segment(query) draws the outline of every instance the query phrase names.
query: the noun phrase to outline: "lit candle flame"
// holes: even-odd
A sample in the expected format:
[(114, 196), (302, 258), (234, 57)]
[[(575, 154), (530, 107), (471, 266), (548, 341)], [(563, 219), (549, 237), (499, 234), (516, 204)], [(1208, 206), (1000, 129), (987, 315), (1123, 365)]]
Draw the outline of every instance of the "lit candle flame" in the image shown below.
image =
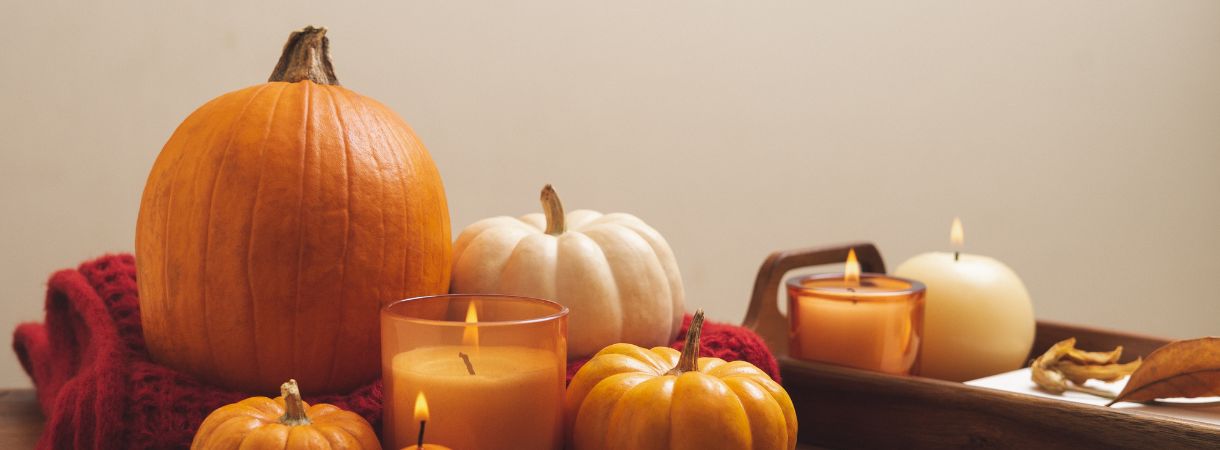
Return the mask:
[(964, 234), (962, 224), (959, 217), (955, 217), (952, 223), (950, 235), (951, 244), (956, 248), (961, 248), (964, 243)]
[(850, 249), (847, 258), (845, 265), (845, 272), (844, 277), (845, 281), (849, 286), (858, 287), (860, 282), (860, 275), (861, 269), (856, 256), (854, 249)]
[(424, 394), (422, 391), (418, 393), (415, 403), (414, 412), (414, 417), (416, 421), (426, 421), (430, 419), (429, 408)]
[[(463, 345), (474, 347), (476, 352), (479, 345), (479, 335), (477, 326), (467, 326), (464, 328), (462, 340)], [(478, 322), (477, 312), (476, 310), (475, 303), (472, 301), (469, 305), (465, 320), (466, 324), (474, 324)]]

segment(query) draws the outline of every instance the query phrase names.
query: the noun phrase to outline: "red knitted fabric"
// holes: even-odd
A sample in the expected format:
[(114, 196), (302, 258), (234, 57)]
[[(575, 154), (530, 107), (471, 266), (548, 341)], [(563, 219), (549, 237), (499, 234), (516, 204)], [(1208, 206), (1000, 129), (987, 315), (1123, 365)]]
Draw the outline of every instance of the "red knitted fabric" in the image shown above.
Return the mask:
[[(168, 449), (188, 447), (195, 430), (210, 411), (252, 395), (205, 385), (187, 375), (149, 361), (141, 329), (134, 257), (127, 254), (105, 256), (81, 265), (77, 270), (63, 270), (53, 275), (48, 282), (45, 323), (24, 323), (15, 330), (13, 348), (36, 387), (38, 399), (47, 421), (38, 449)], [(757, 334), (741, 327), (707, 322), (701, 338), (702, 355), (732, 360), (747, 360), (779, 380), (777, 362)], [(325, 402), (356, 412), (380, 429), (382, 388), (379, 379), (348, 394), (306, 397), (309, 402)], [(584, 360), (569, 362), (568, 380), (582, 364)], [(688, 315), (683, 327), (683, 335), (690, 321)]]

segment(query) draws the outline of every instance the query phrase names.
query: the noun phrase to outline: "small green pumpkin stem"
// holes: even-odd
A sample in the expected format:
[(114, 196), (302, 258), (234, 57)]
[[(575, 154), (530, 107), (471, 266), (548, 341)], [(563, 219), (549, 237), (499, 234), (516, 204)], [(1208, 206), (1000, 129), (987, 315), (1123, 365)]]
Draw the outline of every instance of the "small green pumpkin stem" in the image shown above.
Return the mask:
[(307, 425), (311, 423), (306, 414), (304, 406), (297, 383), (294, 379), (290, 379), (289, 381), (281, 385), (281, 393), (284, 399), (285, 407), (285, 414), (279, 419), (280, 423), (290, 426)]
[(565, 219), (563, 207), (558, 195), (550, 184), (546, 184), (541, 193), (541, 202), (545, 216), (546, 224), (545, 234), (556, 236), (563, 234), (566, 230)]
[(679, 375), (685, 372), (697, 371), (700, 347), (700, 339), (701, 331), (704, 319), (704, 310), (698, 309), (694, 314), (692, 318), (682, 352), (679, 360), (675, 367), (668, 372), (667, 375)]
[(329, 40), (325, 35), (328, 30), (324, 27), (318, 27), (308, 26), (301, 30), (292, 32), (282, 52), (281, 56), (268, 81), (273, 82), (287, 82), (292, 83), (308, 80), (318, 84), (338, 86), (339, 82), (335, 74), (329, 51)]

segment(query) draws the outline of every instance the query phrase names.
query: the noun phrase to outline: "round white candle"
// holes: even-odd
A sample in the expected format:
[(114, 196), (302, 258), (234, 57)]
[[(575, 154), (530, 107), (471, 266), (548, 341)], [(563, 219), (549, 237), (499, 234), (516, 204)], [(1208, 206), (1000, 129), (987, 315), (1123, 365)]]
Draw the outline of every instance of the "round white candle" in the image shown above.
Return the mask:
[[(965, 381), (1017, 369), (1024, 365), (1033, 342), (1035, 330), (1035, 320), (1030, 298), (1022, 281), (1007, 265), (990, 257), (961, 253), (933, 252), (918, 255), (899, 265), (893, 275), (923, 281), (927, 290), (921, 368), (921, 376), (954, 381)], [(960, 223), (955, 223), (954, 240), (960, 242)]]
[[(521, 347), (480, 346), (477, 350), (469, 346), (439, 346), (415, 349), (394, 356), (391, 369), (392, 377), (386, 381), (386, 398), (395, 404), (413, 405), (420, 390), (426, 392), (431, 419), (426, 424), (428, 441), (458, 449), (504, 448), (525, 449), (559, 449), (562, 445), (562, 406), (564, 368), (558, 366), (553, 352)], [(420, 423), (412, 417), (392, 417), (394, 409), (387, 407), (386, 430), (391, 433), (388, 448), (401, 448), (415, 443)], [(460, 353), (467, 355), (475, 374), (471, 375)]]

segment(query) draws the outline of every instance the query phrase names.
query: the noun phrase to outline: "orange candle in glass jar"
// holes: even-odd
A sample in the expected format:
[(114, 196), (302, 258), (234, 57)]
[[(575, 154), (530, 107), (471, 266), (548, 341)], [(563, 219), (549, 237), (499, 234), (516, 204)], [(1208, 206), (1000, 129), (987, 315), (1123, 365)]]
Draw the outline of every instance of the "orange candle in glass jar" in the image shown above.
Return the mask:
[(453, 450), (448, 447), (435, 444), (424, 443), (426, 425), (430, 418), (429, 408), (424, 394), (421, 390), (417, 396), (414, 409), (414, 417), (415, 421), (420, 423), (417, 441), (415, 445), (404, 447), (400, 450)]
[(925, 289), (921, 282), (871, 273), (861, 273), (853, 250), (849, 254), (844, 274), (823, 274), (792, 278), (787, 281), (790, 323), (790, 353), (793, 357), (892, 374), (905, 375), (917, 373), (923, 325)]
[(387, 448), (418, 448), (418, 433), (423, 424), (413, 413), (419, 393), (426, 392), (428, 410), (435, 420), (426, 423), (427, 441), (455, 449), (513, 448), (523, 450), (561, 450), (563, 443), (563, 400), (566, 365), (566, 307), (547, 300), (501, 295), (443, 295), (402, 300), (391, 304), (382, 310), (382, 346), (385, 413), (382, 424)]

